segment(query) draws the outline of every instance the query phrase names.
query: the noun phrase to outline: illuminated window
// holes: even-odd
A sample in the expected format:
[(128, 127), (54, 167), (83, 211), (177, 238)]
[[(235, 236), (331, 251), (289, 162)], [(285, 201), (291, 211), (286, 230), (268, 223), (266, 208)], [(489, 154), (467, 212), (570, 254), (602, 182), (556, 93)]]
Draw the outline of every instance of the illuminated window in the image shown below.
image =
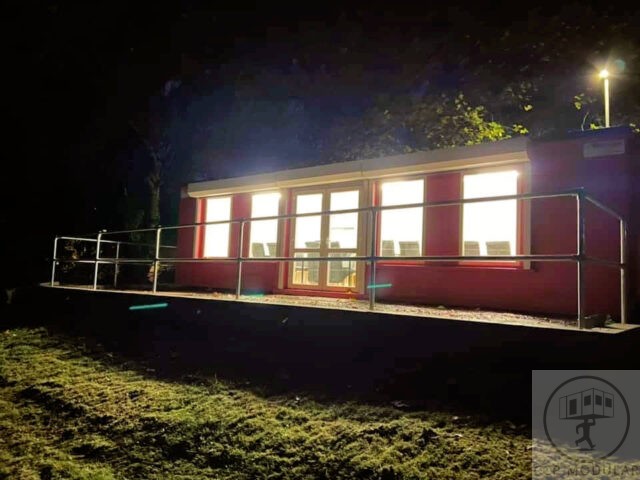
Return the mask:
[[(250, 257), (260, 257), (277, 256), (277, 244), (278, 220), (274, 219), (272, 220), (252, 221), (250, 227)], [(280, 193), (262, 193), (252, 195), (252, 203), (251, 218), (278, 216), (279, 210)]]
[[(205, 226), (204, 257), (227, 257), (229, 254), (229, 241), (230, 223), (209, 225)], [(230, 220), (231, 210), (231, 197), (214, 197), (206, 199), (206, 216), (205, 221), (210, 222)]]
[[(517, 200), (495, 201), (464, 204), (463, 211), (463, 255), (479, 256), (516, 255), (518, 215), (517, 210)], [(464, 199), (512, 195), (518, 194), (518, 171), (507, 171), (493, 172), (463, 175)]]
[[(382, 210), (380, 216), (380, 256), (422, 256), (423, 220), (423, 207), (400, 209)], [(424, 179), (386, 182), (381, 185), (382, 194), (381, 205), (386, 206), (414, 204), (424, 204)]]

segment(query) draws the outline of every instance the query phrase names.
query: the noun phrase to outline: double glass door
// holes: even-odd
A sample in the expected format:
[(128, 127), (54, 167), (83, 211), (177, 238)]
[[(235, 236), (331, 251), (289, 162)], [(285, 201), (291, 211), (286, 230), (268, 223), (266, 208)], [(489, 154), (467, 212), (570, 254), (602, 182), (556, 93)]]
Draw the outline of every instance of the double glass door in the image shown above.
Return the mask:
[[(357, 212), (347, 213), (338, 213), (344, 210), (356, 209), (360, 206), (361, 188), (352, 186), (339, 188), (324, 188), (294, 192), (294, 213), (299, 214), (312, 214), (318, 212), (332, 212), (324, 215), (312, 215), (293, 218), (292, 250), (294, 257), (301, 259), (294, 262), (289, 275), (290, 286), (324, 290), (354, 290), (358, 284), (359, 269), (357, 263), (348, 258), (356, 256), (359, 250), (359, 234), (361, 214)], [(340, 258), (345, 260), (324, 261), (303, 260), (307, 258)]]

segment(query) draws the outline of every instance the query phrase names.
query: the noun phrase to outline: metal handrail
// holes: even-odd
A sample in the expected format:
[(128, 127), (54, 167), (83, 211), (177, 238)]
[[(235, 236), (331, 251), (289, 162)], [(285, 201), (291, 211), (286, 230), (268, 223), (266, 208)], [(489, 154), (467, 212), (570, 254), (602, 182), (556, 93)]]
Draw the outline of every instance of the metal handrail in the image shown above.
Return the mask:
[[(155, 247), (155, 244), (149, 244), (133, 242), (112, 240), (106, 240), (102, 239), (101, 243), (117, 244), (124, 245), (129, 245), (142, 246)], [(97, 239), (81, 237), (58, 236), (57, 239), (60, 240), (84, 241), (97, 243)], [(170, 245), (162, 245), (161, 248), (177, 248), (176, 246)], [(103, 234), (109, 233), (109, 234), (117, 232), (104, 232)]]
[(623, 217), (617, 213), (617, 212), (603, 204), (589, 195), (585, 194), (584, 198), (591, 203), (602, 210), (615, 218), (620, 221), (623, 221)]
[[(525, 261), (577, 261), (578, 254), (555, 255), (539, 254), (534, 255), (494, 256), (375, 256), (376, 261), (394, 261), (398, 262), (409, 261), (439, 262), (470, 261), (486, 262)], [(186, 263), (211, 262), (230, 263), (238, 260), (258, 262), (317, 261), (369, 261), (371, 256), (329, 257), (263, 257), (231, 256), (227, 257), (176, 258), (166, 257), (157, 258), (165, 263)], [(127, 263), (129, 259), (121, 259), (100, 257), (99, 262), (108, 264)], [(595, 259), (600, 263), (608, 263), (608, 261)], [(94, 263), (96, 260), (85, 260), (84, 262)], [(77, 260), (66, 260), (71, 263)], [(145, 261), (152, 262), (153, 258)], [(592, 259), (584, 259), (589, 262)]]
[[(516, 194), (511, 195), (387, 206), (374, 205), (352, 209), (315, 212), (300, 214), (284, 214), (275, 216), (243, 218), (140, 229), (98, 232), (96, 239), (73, 237), (58, 237), (54, 238), (51, 285), (55, 283), (56, 264), (60, 262), (94, 264), (93, 290), (97, 289), (97, 282), (99, 265), (110, 264), (115, 265), (114, 287), (117, 283), (119, 264), (150, 264), (154, 265), (153, 280), (153, 292), (157, 293), (158, 271), (161, 263), (200, 263), (237, 262), (236, 297), (240, 297), (242, 281), (242, 266), (244, 262), (305, 262), (364, 261), (370, 263), (369, 284), (375, 285), (376, 263), (380, 261), (391, 262), (416, 261), (421, 262), (515, 262), (568, 261), (577, 263), (577, 318), (579, 327), (584, 328), (586, 297), (584, 267), (587, 262), (620, 269), (620, 302), (622, 323), (627, 324), (626, 260), (627, 252), (627, 224), (621, 215), (585, 193), (583, 188), (561, 192)], [(398, 256), (376, 255), (378, 244), (378, 231), (377, 227), (379, 212), (389, 210), (454, 206), (472, 203), (485, 203), (510, 200), (527, 200), (560, 197), (574, 197), (576, 201), (576, 239), (577, 251), (572, 254), (544, 254), (481, 256), (448, 255)], [(371, 242), (368, 255), (345, 257), (248, 257), (243, 255), (245, 225), (257, 221), (279, 220), (350, 213), (369, 213)], [(162, 230), (205, 227), (220, 224), (239, 224), (237, 255), (233, 257), (190, 257), (180, 258), (162, 257), (159, 252), (163, 248), (178, 248), (172, 245), (160, 245)], [(620, 249), (619, 261), (588, 257), (586, 253), (585, 201), (589, 202), (619, 221)], [(102, 239), (106, 235), (147, 232), (152, 231), (157, 235), (155, 245), (147, 244), (142, 245), (156, 248), (154, 258), (144, 259), (119, 258), (119, 244), (141, 245), (136, 243)], [(82, 240), (96, 242), (96, 257), (92, 260), (57, 259), (58, 240)], [(117, 243), (116, 257), (100, 257), (100, 243)], [(375, 288), (371, 288), (369, 293), (370, 309), (375, 309)]]
[[(244, 222), (276, 220), (283, 220), (317, 216), (369, 212), (402, 209), (440, 207), (460, 205), (471, 203), (485, 203), (497, 201), (518, 200), (528, 200), (540, 198), (573, 197), (577, 196), (581, 189), (545, 194), (521, 194), (456, 200), (384, 206), (379, 205), (340, 210), (335, 210), (314, 212), (299, 214), (285, 214), (272, 216), (241, 218), (226, 220), (203, 222), (197, 222), (186, 224), (157, 227), (163, 230), (190, 228), (212, 225), (227, 224), (232, 224)], [(135, 231), (128, 231), (104, 232), (105, 234), (126, 233), (136, 232)]]

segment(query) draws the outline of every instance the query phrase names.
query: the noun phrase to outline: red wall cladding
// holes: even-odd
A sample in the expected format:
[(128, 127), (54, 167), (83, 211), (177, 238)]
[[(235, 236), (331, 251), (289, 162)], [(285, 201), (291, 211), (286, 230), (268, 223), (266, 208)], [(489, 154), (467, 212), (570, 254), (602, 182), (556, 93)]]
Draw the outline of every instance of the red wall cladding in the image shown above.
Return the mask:
[[(391, 287), (377, 290), (378, 300), (508, 310), (537, 313), (574, 315), (576, 311), (577, 269), (574, 263), (532, 262), (529, 269), (508, 264), (409, 263), (397, 264), (379, 262), (376, 283), (390, 283)], [(535, 193), (550, 193), (584, 187), (586, 192), (627, 218), (640, 207), (640, 195), (634, 185), (638, 185), (638, 161), (632, 162), (633, 154), (639, 151), (636, 140), (626, 137), (626, 154), (589, 158), (583, 156), (583, 143), (612, 139), (604, 134), (597, 136), (557, 141), (539, 141), (530, 143), (528, 154), (530, 159), (528, 181), (530, 190)], [(522, 225), (530, 234), (530, 250), (532, 254), (571, 254), (576, 252), (576, 201), (572, 197), (529, 200), (530, 226)], [(427, 209), (425, 247), (427, 255), (459, 255), (461, 233), (461, 206), (450, 206)], [(602, 266), (588, 265), (586, 269), (587, 313), (607, 313), (619, 316), (619, 270)], [(589, 205), (585, 210), (587, 255), (616, 261), (619, 257), (618, 221)], [(177, 280), (179, 284), (231, 290), (235, 288), (237, 264), (232, 260), (224, 263), (180, 264), (177, 268)], [(267, 293), (276, 291), (278, 282), (278, 262), (243, 264), (243, 289)], [(429, 174), (426, 182), (427, 200), (431, 202), (460, 199), (462, 195), (461, 172)], [(194, 251), (201, 255), (200, 235), (193, 230), (181, 230), (177, 249), (181, 256), (190, 256)], [(203, 208), (197, 208), (199, 200), (182, 196), (180, 218), (181, 223), (205, 220)], [(250, 217), (250, 194), (233, 195), (232, 218)], [(638, 226), (636, 218), (630, 226), (629, 244), (631, 248), (634, 280), (638, 269)], [(237, 254), (238, 230), (236, 225), (231, 232), (231, 257)], [(244, 255), (248, 253), (248, 225), (245, 232)], [(634, 282), (632, 287), (636, 299), (640, 296), (638, 284)]]
[[(180, 285), (200, 287), (206, 287), (216, 290), (231, 290), (235, 291), (238, 266), (236, 260), (216, 260), (215, 262), (191, 263), (178, 264), (176, 268), (176, 283)], [(244, 263), (242, 269), (242, 281), (243, 291), (270, 292), (277, 286), (278, 268), (277, 262), (262, 262), (260, 263)], [(178, 238), (178, 248), (179, 256), (184, 258), (193, 256), (202, 257), (203, 243), (204, 230), (201, 226), (195, 228), (181, 229)], [(180, 211), (180, 224), (204, 222), (206, 204), (204, 200), (182, 197)], [(239, 194), (232, 197), (231, 218), (245, 218), (250, 217), (251, 207), (250, 202), (251, 194)], [(229, 252), (231, 257), (236, 257), (238, 252), (239, 232), (239, 224), (231, 224)], [(250, 225), (245, 225), (243, 255), (248, 255), (248, 242)]]

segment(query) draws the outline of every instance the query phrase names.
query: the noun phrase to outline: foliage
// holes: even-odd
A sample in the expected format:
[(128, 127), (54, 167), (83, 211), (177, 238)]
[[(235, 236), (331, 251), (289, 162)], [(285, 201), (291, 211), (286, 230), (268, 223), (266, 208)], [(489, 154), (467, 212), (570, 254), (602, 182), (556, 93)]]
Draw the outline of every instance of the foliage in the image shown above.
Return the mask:
[(482, 106), (471, 106), (462, 92), (452, 98), (446, 94), (430, 96), (418, 99), (406, 98), (400, 100), (396, 98), (384, 99), (359, 120), (350, 120), (336, 127), (332, 133), (333, 141), (330, 147), (330, 158), (337, 161), (407, 153), (415, 151), (468, 145), (507, 138), (512, 134), (520, 134), (525, 132), (516, 126), (510, 129), (497, 122), (488, 120), (486, 109)]
[[(211, 63), (204, 52), (189, 51), (180, 72), (165, 84), (164, 92), (153, 96), (139, 129), (154, 160), (148, 177), (156, 206), (160, 185), (175, 203), (179, 186), (188, 181), (219, 178), (332, 162), (494, 141), (519, 135), (537, 136), (603, 126), (602, 85), (595, 72), (606, 63), (612, 72), (612, 124), (640, 125), (640, 61), (637, 29), (640, 12), (623, 16), (603, 5), (598, 9), (581, 4), (562, 4), (550, 9), (532, 8), (508, 24), (496, 21), (484, 28), (470, 12), (452, 7), (441, 18), (435, 11), (428, 15), (388, 20), (399, 22), (372, 34), (362, 26), (377, 21), (363, 11), (354, 18), (339, 16), (333, 29), (307, 22), (292, 31), (268, 30), (264, 41), (230, 53), (229, 60), (220, 64)], [(199, 16), (184, 14), (185, 30), (192, 23), (197, 29)], [(448, 28), (424, 28), (444, 21)], [(150, 216), (155, 224), (158, 214), (153, 211)]]
[[(85, 285), (93, 283), (94, 267), (93, 263), (76, 263), (81, 260), (90, 261), (95, 260), (96, 254), (96, 243), (87, 241), (59, 239), (57, 246), (57, 258), (61, 260), (56, 264), (56, 281), (62, 284), (68, 284)], [(103, 266), (98, 272), (98, 283), (108, 282), (113, 277), (113, 266)], [(105, 255), (104, 249), (101, 249), (103, 255)]]
[[(630, 18), (613, 18), (584, 5), (567, 5), (546, 13), (533, 9), (516, 21), (483, 33), (470, 15), (457, 9), (449, 11), (451, 30), (434, 33), (420, 28), (420, 18), (404, 32), (394, 30), (374, 38), (356, 24), (341, 20), (333, 32), (308, 25), (285, 42), (279, 37), (258, 48), (253, 54), (237, 58), (224, 73), (235, 84), (231, 107), (218, 117), (207, 141), (198, 145), (193, 153), (208, 166), (205, 177), (226, 176), (282, 167), (379, 156), (498, 140), (516, 135), (540, 136), (551, 132), (590, 128), (603, 124), (601, 84), (594, 75), (606, 59), (616, 75), (617, 91), (613, 99), (614, 123), (640, 123), (640, 103), (632, 85), (638, 86), (638, 40)], [(258, 63), (256, 58), (290, 57), (290, 64)], [(227, 161), (230, 157), (239, 161), (231, 167)]]

